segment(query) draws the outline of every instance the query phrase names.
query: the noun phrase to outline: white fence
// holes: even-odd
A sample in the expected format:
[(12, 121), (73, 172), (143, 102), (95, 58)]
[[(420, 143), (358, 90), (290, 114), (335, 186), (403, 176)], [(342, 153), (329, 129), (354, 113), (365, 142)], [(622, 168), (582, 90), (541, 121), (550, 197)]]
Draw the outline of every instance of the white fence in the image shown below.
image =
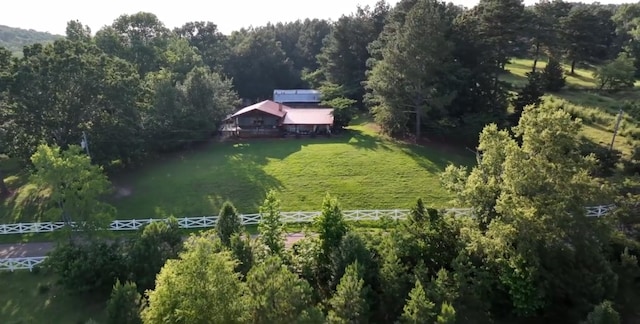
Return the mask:
[[(343, 211), (344, 218), (349, 221), (373, 221), (385, 218), (395, 220), (405, 219), (410, 211), (406, 209), (393, 209), (391, 210), (349, 210)], [(6, 224), (0, 225), (0, 234), (42, 233), (55, 231), (65, 226), (63, 222), (44, 222), (42, 223), (28, 223)], [(28, 257), (26, 258), (10, 258), (0, 259), (0, 271), (28, 270), (32, 271), (35, 266), (43, 262), (46, 257)], [(218, 216), (204, 216), (200, 217), (186, 217), (177, 219), (180, 227), (185, 229), (214, 227), (217, 221)], [(166, 219), (151, 219), (115, 220), (111, 223), (110, 230), (117, 231), (138, 230), (143, 226), (152, 222), (161, 221)], [(281, 219), (283, 223), (309, 223), (322, 212), (317, 211), (301, 212), (281, 212)], [(599, 206), (586, 207), (586, 217), (597, 217), (604, 216), (615, 207), (612, 205), (603, 205)], [(261, 214), (240, 214), (243, 225), (254, 225), (259, 223)], [(444, 210), (457, 216), (466, 216), (471, 214), (471, 209), (465, 208), (453, 208)]]
[(27, 270), (32, 271), (35, 266), (43, 262), (46, 258), (46, 256), (39, 257), (34, 257), (14, 258), (10, 258), (0, 259), (0, 271), (4, 271), (8, 270), (13, 272), (15, 270)]
[[(38, 223), (24, 223), (0, 224), (0, 235), (5, 234), (48, 233), (61, 229), (66, 225), (62, 222), (40, 222)], [(343, 211), (344, 218), (349, 221), (378, 220), (385, 218), (396, 220), (406, 218), (409, 211), (408, 209), (392, 209), (390, 210), (349, 210)], [(190, 229), (214, 227), (217, 221), (218, 216), (202, 216), (198, 217), (189, 217), (177, 218), (180, 228)], [(164, 219), (150, 218), (148, 219), (114, 220), (110, 225), (109, 230), (114, 231), (119, 231), (138, 230), (143, 226), (155, 221), (164, 221)], [(307, 223), (312, 221), (321, 212), (317, 211), (300, 211), (298, 212), (282, 212), (281, 214), (283, 223)], [(599, 217), (605, 215), (615, 207), (612, 205), (601, 205), (586, 208), (586, 215), (589, 217)], [(260, 219), (260, 214), (242, 214), (240, 216), (244, 225), (254, 225), (259, 223)], [(472, 209), (464, 208), (453, 208), (449, 209), (445, 209), (446, 212), (453, 213), (458, 216), (470, 215)]]

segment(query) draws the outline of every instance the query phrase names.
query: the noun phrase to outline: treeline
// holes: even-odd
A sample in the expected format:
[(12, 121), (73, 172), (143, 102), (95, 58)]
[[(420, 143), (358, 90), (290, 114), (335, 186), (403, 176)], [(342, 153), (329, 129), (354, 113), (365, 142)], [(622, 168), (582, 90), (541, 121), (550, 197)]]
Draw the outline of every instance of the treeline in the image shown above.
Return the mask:
[[(380, 220), (378, 230), (360, 230), (345, 221), (337, 200), (327, 195), (319, 215), (304, 238), (286, 248), (279, 201), (273, 191), (268, 193), (260, 210), (259, 238), (251, 238), (243, 227), (238, 213), (229, 201), (222, 206), (215, 229), (191, 236), (184, 245), (175, 219), (148, 225), (136, 236), (110, 243), (97, 239), (95, 231), (69, 232), (70, 238), (57, 247), (46, 262), (46, 267), (60, 277), (61, 283), (70, 292), (105, 298), (111, 293), (108, 305), (109, 323), (451, 323), (572, 323), (607, 324), (636, 321), (640, 313), (640, 269), (637, 258), (640, 251), (640, 195), (614, 198), (617, 189), (592, 176), (596, 160), (582, 155), (576, 137), (581, 125), (558, 106), (547, 104), (525, 109), (517, 127), (508, 130), (489, 125), (480, 134), (481, 161), (470, 170), (450, 165), (441, 177), (445, 188), (455, 195), (457, 204), (473, 208), (473, 217), (458, 217), (429, 208), (419, 199), (405, 221)], [(89, 214), (74, 206), (86, 200), (68, 199), (78, 193), (52, 182), (49, 186), (73, 219)], [(615, 201), (617, 208), (604, 217), (586, 217), (584, 205)], [(64, 160), (80, 159), (87, 173), (99, 178), (86, 156), (62, 153)], [(42, 167), (35, 176), (44, 180), (58, 178), (63, 171)], [(42, 146), (34, 158), (38, 165), (57, 154)], [(86, 187), (87, 198), (94, 199), (97, 190)], [(74, 180), (95, 184), (98, 178)], [(50, 161), (55, 166), (78, 164)]]
[[(555, 62), (566, 61), (573, 67), (582, 64), (601, 64), (620, 57), (637, 68), (640, 64), (639, 4), (609, 5), (543, 1), (526, 8), (521, 0), (481, 0), (478, 5), (470, 9), (432, 0), (402, 0), (393, 8), (381, 1), (373, 7), (360, 8), (334, 22), (311, 19), (244, 29), (223, 36), (213, 22), (190, 22), (171, 31), (152, 13), (125, 14), (93, 34), (77, 20), (68, 23), (65, 39), (47, 45), (37, 44), (24, 47), (22, 58), (14, 58), (8, 50), (0, 50), (0, 149), (25, 162), (39, 143), (55, 144), (63, 147), (80, 142), (83, 131), (88, 135), (93, 161), (110, 168), (134, 163), (147, 156), (183, 148), (205, 140), (213, 134), (224, 117), (240, 104), (240, 98), (251, 102), (272, 97), (273, 88), (313, 87), (323, 90), (326, 100), (338, 99), (339, 107), (355, 106), (371, 111), (384, 131), (399, 135), (414, 131), (419, 138), (426, 131), (432, 136), (447, 135), (450, 139), (476, 143), (479, 132), (486, 123), (513, 124), (507, 113), (510, 100), (506, 85), (498, 79), (510, 57), (531, 55), (537, 60), (544, 56)], [(554, 76), (563, 81), (561, 68)], [(618, 86), (620, 80), (603, 78)], [(348, 121), (350, 116), (340, 116), (340, 120)], [(520, 105), (535, 103), (525, 99)]]

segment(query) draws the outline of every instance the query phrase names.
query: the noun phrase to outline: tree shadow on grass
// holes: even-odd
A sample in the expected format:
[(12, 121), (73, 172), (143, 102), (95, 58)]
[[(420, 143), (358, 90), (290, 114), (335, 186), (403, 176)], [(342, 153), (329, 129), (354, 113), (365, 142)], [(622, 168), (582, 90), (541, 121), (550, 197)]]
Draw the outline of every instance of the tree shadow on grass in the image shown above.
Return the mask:
[(176, 217), (217, 215), (223, 203), (229, 199), (241, 213), (256, 213), (269, 190), (282, 188), (282, 183), (276, 178), (266, 173), (264, 167), (273, 159), (283, 159), (300, 150), (304, 142), (293, 139), (254, 139), (220, 143), (210, 146), (208, 150), (204, 150), (183, 155), (180, 159), (176, 159), (141, 170), (139, 174), (134, 174), (127, 178), (113, 182), (118, 186), (128, 186), (132, 195), (112, 201), (119, 211), (119, 218), (134, 218), (167, 217), (172, 215)]
[(448, 165), (452, 164), (456, 166), (472, 166), (476, 163), (475, 156), (461, 147), (438, 143), (423, 145), (411, 144), (402, 144), (402, 151), (410, 157), (421, 167), (431, 173), (437, 174), (443, 172)]
[(350, 145), (359, 149), (370, 150), (376, 150), (380, 149), (385, 150), (390, 150), (386, 143), (379, 137), (364, 133), (363, 131), (355, 129), (347, 129), (337, 138), (340, 142), (344, 142)]

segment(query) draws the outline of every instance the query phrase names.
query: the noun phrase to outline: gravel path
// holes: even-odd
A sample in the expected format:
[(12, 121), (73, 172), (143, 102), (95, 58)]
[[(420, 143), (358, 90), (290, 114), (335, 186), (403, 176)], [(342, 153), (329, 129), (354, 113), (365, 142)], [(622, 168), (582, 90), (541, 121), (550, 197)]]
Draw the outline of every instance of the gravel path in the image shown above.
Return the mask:
[[(38, 243), (22, 243), (0, 244), (0, 259), (9, 258), (36, 257), (44, 256), (55, 247), (55, 243), (51, 242), (42, 242)], [(285, 245), (290, 247), (296, 242), (304, 237), (304, 233), (287, 233)]]

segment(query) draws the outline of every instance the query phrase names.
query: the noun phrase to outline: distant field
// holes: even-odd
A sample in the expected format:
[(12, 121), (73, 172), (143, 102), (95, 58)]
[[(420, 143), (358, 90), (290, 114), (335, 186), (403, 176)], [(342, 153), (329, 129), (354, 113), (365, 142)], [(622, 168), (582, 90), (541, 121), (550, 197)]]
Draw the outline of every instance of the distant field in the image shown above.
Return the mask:
[[(348, 133), (330, 138), (247, 140), (240, 143), (216, 143), (195, 152), (186, 153), (153, 163), (139, 170), (133, 170), (114, 179), (117, 197), (110, 199), (119, 211), (118, 218), (145, 218), (171, 215), (180, 216), (195, 216), (217, 214), (222, 203), (229, 198), (242, 213), (256, 213), (268, 189), (277, 189), (284, 211), (319, 210), (326, 192), (336, 196), (344, 209), (408, 208), (420, 196), (428, 205), (447, 208), (452, 197), (440, 185), (439, 174), (449, 163), (469, 164), (475, 161), (473, 155), (462, 150), (430, 148), (396, 142), (377, 135), (371, 126), (365, 123), (352, 127)], [(40, 212), (29, 184), (22, 186), (15, 197), (5, 202), (0, 211), (3, 222), (32, 221), (40, 218)], [(19, 186), (19, 176), (9, 181)]]
[(103, 324), (106, 320), (105, 305), (104, 301), (94, 302), (91, 297), (71, 295), (55, 284), (55, 277), (41, 273), (37, 274), (22, 270), (13, 273), (7, 272), (0, 272), (0, 322), (4, 324), (33, 323), (86, 323), (90, 318)]
[[(533, 59), (519, 59), (513, 58), (506, 66), (508, 73), (506, 73), (500, 78), (504, 81), (509, 82), (517, 86), (521, 86), (527, 83), (526, 73), (532, 71)], [(565, 71), (566, 79), (568, 88), (584, 89), (589, 88), (591, 89), (597, 87), (593, 75), (594, 69), (590, 67), (587, 68), (576, 66), (574, 75), (569, 75), (570, 65), (566, 64), (562, 64)], [(537, 62), (536, 70), (540, 71), (546, 67), (547, 61), (546, 59), (542, 59)], [(636, 82), (636, 87), (640, 86), (640, 81)]]
[[(575, 68), (576, 75), (568, 75), (571, 66), (564, 64), (567, 80), (567, 88), (557, 93), (544, 95), (544, 99), (564, 103), (566, 108), (573, 115), (582, 119), (584, 126), (582, 135), (596, 143), (608, 146), (611, 142), (615, 125), (616, 116), (626, 101), (640, 103), (640, 81), (636, 82), (636, 88), (613, 93), (600, 93), (593, 90), (596, 86), (592, 75), (593, 69)], [(619, 150), (626, 156), (630, 156), (634, 147), (640, 145), (640, 120), (635, 119), (633, 111), (626, 111), (613, 147)], [(501, 76), (502, 81), (510, 82), (516, 86), (522, 86), (527, 83), (525, 73), (530, 71), (534, 60), (526, 59), (513, 59), (507, 66), (508, 73)], [(540, 60), (536, 66), (542, 70), (546, 65), (546, 60)]]

